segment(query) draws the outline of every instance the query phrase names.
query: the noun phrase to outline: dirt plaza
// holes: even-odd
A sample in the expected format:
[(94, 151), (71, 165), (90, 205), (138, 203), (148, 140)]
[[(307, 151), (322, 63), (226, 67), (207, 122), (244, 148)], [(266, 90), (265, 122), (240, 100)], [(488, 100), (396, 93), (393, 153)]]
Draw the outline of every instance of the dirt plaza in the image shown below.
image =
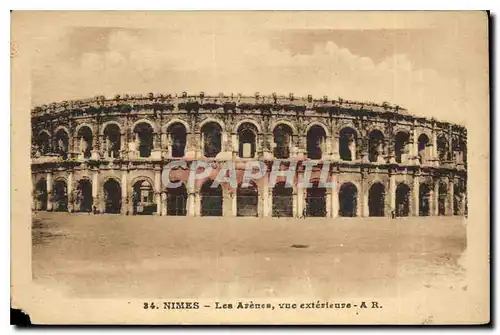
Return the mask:
[(457, 286), (465, 273), (460, 264), (460, 257), (466, 246), (466, 229), (461, 217), (420, 218), (414, 217), (389, 220), (385, 218), (309, 218), (305, 220), (289, 218), (252, 218), (129, 216), (34, 212), (33, 217), (32, 274), (37, 284), (57, 289), (65, 295), (86, 298), (100, 297), (163, 298), (194, 298), (315, 296), (324, 298), (349, 296), (353, 294), (374, 297), (394, 297), (401, 290), (420, 290), (438, 285)]

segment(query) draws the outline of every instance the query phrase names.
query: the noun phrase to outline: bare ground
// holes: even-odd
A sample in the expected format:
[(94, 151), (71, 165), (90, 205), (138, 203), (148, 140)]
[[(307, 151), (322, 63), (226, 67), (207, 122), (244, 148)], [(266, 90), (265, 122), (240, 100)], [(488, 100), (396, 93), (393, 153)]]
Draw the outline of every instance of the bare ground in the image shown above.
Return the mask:
[(69, 214), (39, 212), (33, 216), (33, 278), (39, 284), (64, 291), (65, 295), (89, 298), (123, 297), (138, 298), (214, 298), (245, 297), (252, 298), (300, 296), (321, 298), (368, 295), (373, 298), (396, 297), (399, 292), (460, 285), (465, 273), (458, 260), (466, 245), (466, 229), (459, 217), (408, 218), (392, 220), (384, 218), (299, 219), (203, 218)]

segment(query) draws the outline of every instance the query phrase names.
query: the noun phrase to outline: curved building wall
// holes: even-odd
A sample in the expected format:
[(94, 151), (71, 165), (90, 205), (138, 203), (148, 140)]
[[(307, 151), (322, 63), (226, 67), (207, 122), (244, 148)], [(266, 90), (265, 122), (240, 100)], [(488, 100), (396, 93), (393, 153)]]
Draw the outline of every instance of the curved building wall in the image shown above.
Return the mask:
[[(463, 126), (412, 116), (405, 109), (391, 105), (321, 99), (276, 96), (206, 96), (202, 93), (192, 97), (184, 93), (180, 95), (117, 96), (113, 99), (98, 98), (58, 103), (32, 109), (32, 153), (33, 209), (78, 212), (203, 216), (208, 215), (247, 216), (399, 216), (466, 215), (467, 135)], [(214, 170), (206, 179), (211, 180), (226, 162), (233, 162), (239, 171), (237, 184), (241, 184), (241, 172), (246, 162), (256, 159), (265, 163), (267, 177), (278, 159), (296, 164), (293, 187), (288, 190), (270, 186), (268, 178), (260, 178), (246, 190), (226, 183), (217, 188), (207, 189), (202, 181), (190, 186), (188, 182), (189, 169), (195, 160), (209, 161)], [(313, 183), (325, 172), (337, 187), (304, 189), (297, 186), (304, 176), (308, 164), (314, 164), (311, 179)], [(172, 171), (170, 179), (182, 181), (183, 186), (172, 190), (162, 183), (161, 172), (173, 160), (185, 161), (187, 167)]]

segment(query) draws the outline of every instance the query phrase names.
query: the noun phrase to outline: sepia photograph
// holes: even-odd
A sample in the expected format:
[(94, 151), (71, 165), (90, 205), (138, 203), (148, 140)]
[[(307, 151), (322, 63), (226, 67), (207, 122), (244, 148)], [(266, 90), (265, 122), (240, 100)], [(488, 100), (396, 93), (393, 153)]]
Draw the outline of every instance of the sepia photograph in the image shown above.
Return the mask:
[(12, 302), (37, 324), (399, 324), (422, 325), (451, 324), (485, 324), (490, 321), (489, 240), (489, 96), (488, 13), (483, 11), (443, 12), (228, 11), (68, 12), (13, 11), (11, 15), (12, 107)]

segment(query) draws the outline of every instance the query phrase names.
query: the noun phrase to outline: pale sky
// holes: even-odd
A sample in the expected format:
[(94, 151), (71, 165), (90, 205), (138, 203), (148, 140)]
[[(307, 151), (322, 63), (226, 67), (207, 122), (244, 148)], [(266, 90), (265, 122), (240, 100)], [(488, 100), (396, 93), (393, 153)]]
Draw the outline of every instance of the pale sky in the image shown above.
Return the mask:
[(310, 13), (303, 17), (291, 14), (272, 15), (214, 13), (165, 15), (160, 13), (148, 18), (133, 16), (128, 20), (112, 18), (66, 20), (62, 26), (53, 20), (33, 32), (32, 72), (32, 105), (103, 95), (111, 98), (116, 94), (178, 93), (185, 91), (196, 94), (203, 90), (207, 94), (229, 93), (251, 95), (255, 92), (302, 96), (310, 94), (318, 98), (328, 94), (330, 99), (342, 98), (351, 100), (383, 102), (400, 105), (408, 109), (411, 114), (464, 123), (463, 113), (474, 113), (475, 99), (484, 99), (487, 86), (487, 23), (481, 13), (427, 13), (382, 16), (378, 13), (364, 14), (319, 14)]

